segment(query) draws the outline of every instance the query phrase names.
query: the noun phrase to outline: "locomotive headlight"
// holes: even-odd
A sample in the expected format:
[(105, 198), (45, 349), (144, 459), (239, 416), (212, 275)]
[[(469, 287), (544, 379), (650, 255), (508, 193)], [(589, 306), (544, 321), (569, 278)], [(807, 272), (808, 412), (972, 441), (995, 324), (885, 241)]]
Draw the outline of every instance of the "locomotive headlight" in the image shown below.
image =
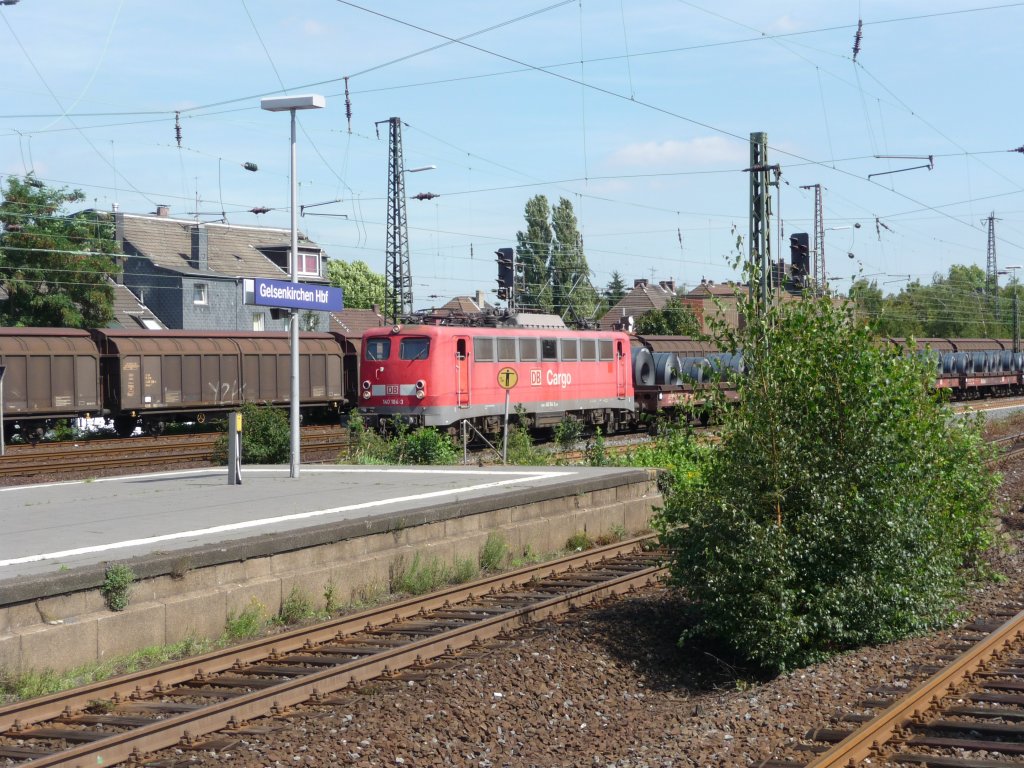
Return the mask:
[(415, 386), (417, 390), (421, 390), (425, 389), (425, 381), (421, 379), (421, 380), (416, 381)]
[(416, 394), (416, 398), (422, 400), (425, 396), (425, 392), (422, 390), (417, 390)]
[(363, 399), (369, 399), (370, 397), (370, 391), (368, 390), (364, 390), (362, 394)]
[(364, 391), (368, 392), (371, 388), (371, 384), (369, 380), (364, 380), (362, 383), (362, 387)]

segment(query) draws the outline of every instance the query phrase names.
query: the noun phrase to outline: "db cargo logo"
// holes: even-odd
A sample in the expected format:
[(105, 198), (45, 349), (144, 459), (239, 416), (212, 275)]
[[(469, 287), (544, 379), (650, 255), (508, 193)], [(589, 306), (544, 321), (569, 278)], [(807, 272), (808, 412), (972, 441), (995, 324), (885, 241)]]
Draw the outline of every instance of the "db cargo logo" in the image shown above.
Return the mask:
[(400, 389), (398, 385), (387, 385), (385, 395), (397, 395), (400, 393)]
[(530, 374), (530, 380), (531, 386), (541, 386), (543, 381), (542, 376), (542, 371), (539, 369), (531, 369)]

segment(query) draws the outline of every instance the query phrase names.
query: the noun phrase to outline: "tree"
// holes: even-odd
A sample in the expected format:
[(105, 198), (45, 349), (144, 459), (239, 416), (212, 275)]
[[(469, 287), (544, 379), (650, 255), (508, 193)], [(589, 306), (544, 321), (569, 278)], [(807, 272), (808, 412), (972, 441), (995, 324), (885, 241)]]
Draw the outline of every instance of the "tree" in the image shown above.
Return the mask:
[(606, 287), (604, 294), (604, 298), (608, 308), (612, 307), (624, 298), (627, 292), (627, 286), (621, 274), (617, 271), (613, 271), (611, 279)]
[(112, 216), (101, 212), (88, 211), (66, 216), (60, 212), (64, 206), (85, 199), (81, 190), (51, 189), (29, 174), (23, 179), (9, 176), (0, 205), (0, 223), (4, 227), (0, 239), (0, 284), (7, 293), (7, 301), (0, 304), (0, 324), (12, 326), (74, 327), (105, 327), (113, 318), (113, 278), (121, 272), (115, 256), (121, 252), (116, 241)]
[(526, 231), (517, 232), (517, 258), (523, 269), (523, 285), (518, 297), (518, 303), (522, 308), (543, 313), (553, 312), (550, 266), (552, 244), (554, 237), (550, 222), (550, 209), (547, 199), (544, 195), (538, 195), (527, 201), (525, 208)]
[(351, 262), (333, 259), (328, 262), (327, 275), (331, 285), (343, 289), (344, 307), (349, 308), (371, 309), (375, 305), (384, 306), (386, 281), (384, 276), (373, 272), (365, 262), (358, 260)]
[(552, 247), (550, 268), (554, 312), (564, 318), (580, 323), (594, 319), (598, 304), (597, 295), (589, 279), (589, 269), (583, 250), (583, 243), (571, 202), (562, 197), (552, 211), (552, 227), (555, 238)]
[(524, 267), (524, 286), (519, 295), (520, 306), (534, 311), (558, 314), (565, 319), (579, 323), (593, 319), (599, 306), (598, 296), (589, 279), (589, 270), (583, 250), (582, 240), (571, 202), (562, 197), (552, 210), (545, 196), (537, 195), (528, 201), (524, 210), (528, 229), (517, 233), (519, 263)]
[(678, 298), (672, 297), (666, 303), (663, 308), (649, 311), (640, 316), (636, 321), (635, 330), (637, 334), (660, 335), (674, 335), (695, 336), (701, 333), (700, 322), (690, 307), (683, 305)]
[(943, 624), (951, 618), (966, 582), (965, 565), (977, 564), (993, 538), (989, 511), (997, 480), (984, 468), (987, 455), (978, 424), (954, 419), (933, 393), (934, 361), (878, 345), (862, 323), (851, 322), (848, 311), (823, 300), (786, 303), (763, 311), (746, 301), (747, 328), (736, 331), (719, 328), (719, 346), (732, 351), (742, 347), (747, 374), (737, 382), (739, 404), (724, 414), (720, 443), (699, 485), (673, 489), (657, 522), (664, 543), (674, 553), (671, 567), (674, 581), (685, 588), (698, 612), (698, 625), (684, 637), (715, 640), (766, 669), (781, 672), (860, 645), (886, 642)]

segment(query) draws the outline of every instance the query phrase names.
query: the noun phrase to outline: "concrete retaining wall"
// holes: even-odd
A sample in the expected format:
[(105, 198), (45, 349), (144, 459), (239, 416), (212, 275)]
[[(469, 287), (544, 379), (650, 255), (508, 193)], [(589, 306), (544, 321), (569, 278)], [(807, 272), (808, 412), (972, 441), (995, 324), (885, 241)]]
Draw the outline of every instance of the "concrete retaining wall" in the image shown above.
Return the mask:
[(98, 567), (4, 586), (5, 604), (0, 606), (0, 668), (17, 673), (46, 669), (62, 670), (109, 659), (149, 646), (175, 643), (191, 637), (217, 639), (224, 631), (227, 621), (258, 602), (269, 617), (277, 614), (293, 590), (309, 598), (318, 610), (326, 605), (325, 593), (331, 591), (335, 604), (357, 601), (368, 595), (385, 593), (396, 569), (417, 555), (429, 562), (434, 557), (451, 565), (457, 558), (477, 560), (489, 534), (500, 533), (513, 556), (558, 551), (572, 535), (585, 531), (592, 539), (619, 528), (631, 533), (646, 530), (654, 508), (662, 502), (653, 471), (631, 471), (565, 488), (542, 489), (497, 499), (424, 508), (413, 515), (384, 515), (368, 521), (326, 526), (232, 545), (136, 559), (128, 563), (139, 579), (132, 585), (130, 604), (123, 612), (110, 612), (100, 591), (106, 571)]

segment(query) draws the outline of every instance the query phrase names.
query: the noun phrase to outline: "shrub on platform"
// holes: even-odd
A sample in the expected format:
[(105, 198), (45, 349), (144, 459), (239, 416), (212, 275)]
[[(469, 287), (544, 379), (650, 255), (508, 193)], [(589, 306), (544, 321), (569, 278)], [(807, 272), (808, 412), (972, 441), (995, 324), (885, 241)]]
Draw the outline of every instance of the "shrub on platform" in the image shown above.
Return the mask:
[[(282, 409), (249, 402), (241, 405), (242, 422), (241, 443), (243, 464), (281, 464), (290, 462), (290, 426), (289, 415)], [(225, 433), (218, 438), (214, 448), (214, 462), (222, 464), (227, 462), (227, 441), (226, 426), (224, 426)]]

